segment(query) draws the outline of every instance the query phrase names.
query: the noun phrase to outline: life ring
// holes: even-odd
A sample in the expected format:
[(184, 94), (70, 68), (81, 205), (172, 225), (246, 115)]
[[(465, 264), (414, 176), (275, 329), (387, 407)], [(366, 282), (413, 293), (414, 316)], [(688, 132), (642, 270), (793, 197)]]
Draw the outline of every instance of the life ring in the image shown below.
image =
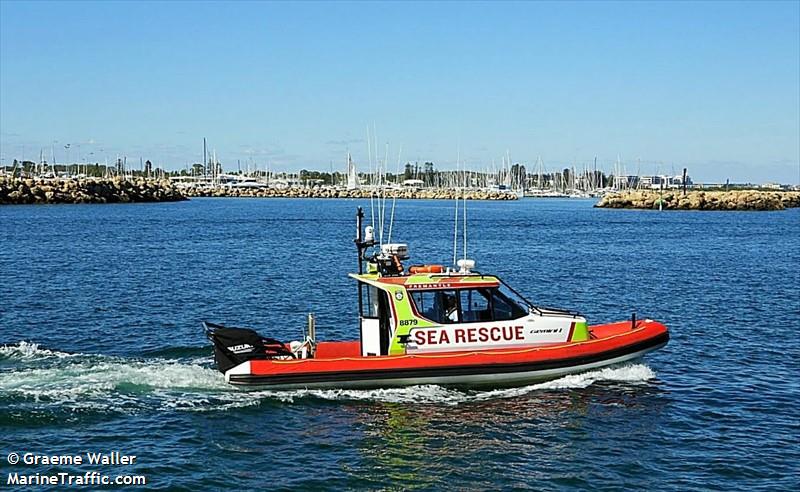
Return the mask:
[(418, 265), (416, 266), (412, 266), (408, 269), (410, 274), (431, 273), (440, 273), (444, 272), (444, 267), (441, 265)]

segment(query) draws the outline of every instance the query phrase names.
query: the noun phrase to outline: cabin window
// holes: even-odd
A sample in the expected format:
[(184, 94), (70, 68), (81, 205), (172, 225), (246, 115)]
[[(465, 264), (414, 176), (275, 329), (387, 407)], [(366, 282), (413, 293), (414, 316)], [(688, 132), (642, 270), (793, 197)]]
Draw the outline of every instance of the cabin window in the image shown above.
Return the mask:
[(492, 317), (494, 321), (503, 321), (517, 319), (522, 317), (528, 314), (526, 310), (524, 309), (508, 295), (498, 289), (493, 289), (491, 301), (492, 309)]
[(458, 303), (458, 298), (455, 290), (432, 290), (430, 291), (412, 291), (410, 295), (418, 313), (423, 317), (436, 323), (445, 324), (460, 322)]
[(473, 323), (495, 321), (507, 321), (521, 318), (529, 314), (523, 306), (528, 304), (523, 301), (517, 301), (517, 295), (508, 294), (497, 288), (489, 289), (432, 290), (426, 291), (411, 291), (410, 296), (419, 315), (438, 324), (461, 323)]
[(468, 323), (473, 322), (492, 321), (492, 311), (490, 307), (490, 300), (491, 296), (488, 290), (484, 289), (467, 289), (459, 291), (460, 297), (461, 316), (462, 322)]
[(362, 284), (360, 288), (361, 301), (361, 316), (365, 318), (379, 318), (379, 296), (381, 292), (378, 288), (367, 284)]

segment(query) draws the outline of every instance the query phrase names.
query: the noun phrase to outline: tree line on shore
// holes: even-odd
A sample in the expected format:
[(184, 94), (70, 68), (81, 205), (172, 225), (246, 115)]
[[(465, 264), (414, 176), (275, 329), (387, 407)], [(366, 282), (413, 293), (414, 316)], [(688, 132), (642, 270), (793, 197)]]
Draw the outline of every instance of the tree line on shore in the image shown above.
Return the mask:
[[(246, 176), (264, 179), (292, 179), (304, 185), (325, 185), (329, 186), (344, 185), (348, 177), (345, 172), (302, 169), (295, 173), (270, 171), (266, 169), (224, 171), (220, 163), (213, 164), (210, 160), (207, 166), (197, 162), (190, 167), (177, 170), (168, 170), (153, 166), (150, 160), (143, 162), (139, 169), (131, 168), (124, 159), (119, 158), (114, 165), (95, 163), (52, 164), (14, 159), (13, 164), (2, 169), (13, 176), (80, 176), (102, 178), (121, 176), (139, 178), (202, 177), (212, 179), (221, 175)], [(357, 172), (361, 184), (370, 185), (381, 183), (402, 183), (408, 180), (418, 180), (423, 187), (447, 188), (452, 187), (486, 187), (492, 184), (503, 184), (512, 189), (554, 187), (558, 182), (563, 186), (573, 182), (578, 175), (574, 169), (567, 168), (552, 173), (527, 173), (524, 165), (518, 164), (496, 170), (475, 171), (469, 170), (437, 170), (433, 162), (428, 161), (423, 163), (406, 163), (401, 173), (395, 173)], [(590, 180), (598, 187), (606, 186), (613, 178), (600, 171), (592, 171)]]

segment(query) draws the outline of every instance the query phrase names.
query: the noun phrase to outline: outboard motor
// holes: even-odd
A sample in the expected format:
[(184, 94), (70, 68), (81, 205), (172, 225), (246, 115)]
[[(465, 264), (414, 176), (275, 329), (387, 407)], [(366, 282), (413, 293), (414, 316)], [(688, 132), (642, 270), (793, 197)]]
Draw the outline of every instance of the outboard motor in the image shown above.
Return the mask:
[(204, 321), (203, 324), (208, 337), (214, 345), (214, 351), (215, 361), (219, 370), (223, 373), (245, 361), (252, 360), (279, 359), (293, 359), (296, 355), (281, 342), (275, 339), (263, 337), (253, 330), (249, 329), (222, 326)]

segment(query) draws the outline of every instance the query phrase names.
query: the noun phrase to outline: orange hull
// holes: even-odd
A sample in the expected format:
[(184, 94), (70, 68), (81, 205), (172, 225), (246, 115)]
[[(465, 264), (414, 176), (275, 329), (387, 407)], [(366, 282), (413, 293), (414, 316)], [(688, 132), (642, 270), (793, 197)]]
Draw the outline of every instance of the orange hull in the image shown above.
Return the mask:
[(504, 385), (550, 379), (573, 373), (637, 358), (666, 344), (669, 339), (668, 329), (661, 323), (650, 320), (640, 320), (633, 328), (630, 321), (590, 326), (591, 339), (587, 341), (500, 349), (485, 349), (455, 352), (371, 357), (359, 356), (359, 341), (333, 342), (320, 342), (314, 359), (290, 360), (254, 360), (245, 362), (227, 372), (226, 379), (233, 385), (286, 388), (401, 386), (415, 384)]

